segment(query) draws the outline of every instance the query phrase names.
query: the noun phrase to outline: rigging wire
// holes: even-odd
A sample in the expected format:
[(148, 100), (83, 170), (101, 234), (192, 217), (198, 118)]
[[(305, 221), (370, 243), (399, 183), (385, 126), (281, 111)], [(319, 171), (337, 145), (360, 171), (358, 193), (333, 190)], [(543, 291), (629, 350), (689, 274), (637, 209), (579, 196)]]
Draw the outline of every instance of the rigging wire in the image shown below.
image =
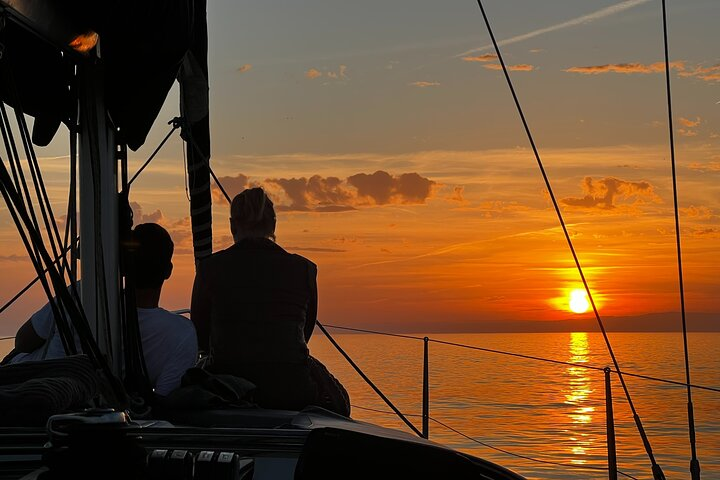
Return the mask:
[(203, 154), (199, 146), (191, 135), (187, 135), (189, 142), (202, 160), (206, 165), (213, 179), (225, 198), (229, 204), (232, 203), (232, 200), (211, 167), (209, 162), (209, 158)]
[[(75, 303), (58, 271), (53, 268), (53, 261), (43, 243), (40, 233), (32, 224), (32, 220), (23, 203), (19, 191), (9, 188), (12, 181), (3, 161), (0, 161), (0, 191), (6, 203), (23, 242), (30, 255), (33, 248), (39, 252), (39, 258), (29, 255), (47, 295), (65, 347), (67, 352), (73, 353), (77, 352), (72, 334), (68, 331), (70, 325), (63, 320), (62, 312), (67, 309), (72, 323), (77, 330), (83, 351), (101, 372), (110, 385), (110, 391), (114, 396), (109, 402), (119, 405), (123, 403), (124, 392), (121, 386), (110, 370), (92, 335), (87, 318), (81, 307)], [(47, 279), (42, 273), (42, 263), (45, 266), (57, 298), (52, 297)]]
[[(523, 354), (486, 348), (477, 346), (441, 340), (428, 337), (428, 341), (437, 344), (480, 351), (484, 352), (515, 357), (560, 365), (569, 366), (598, 371), (604, 371), (605, 367), (601, 367), (557, 360)], [(372, 334), (416, 340), (424, 341), (424, 337), (393, 333), (349, 327), (335, 325), (325, 324), (325, 327), (341, 330)], [(623, 375), (657, 382), (685, 387), (687, 383), (656, 377), (623, 371)], [(695, 384), (691, 384), (691, 387), (720, 393), (720, 388), (713, 387)], [(613, 370), (610, 371), (617, 373)]]
[[(18, 103), (17, 107), (14, 109), (16, 120), (20, 130), (20, 135), (29, 167), (36, 195), (39, 201), (39, 205), (44, 225), (46, 229), (52, 252), (55, 257), (59, 257), (60, 246), (62, 242), (59, 232), (50, 200), (40, 170), (39, 163), (30, 139), (30, 135), (21, 105)], [(19, 98), (18, 94), (15, 98)]]
[[(430, 420), (447, 429), (475, 443), (510, 456), (538, 463), (547, 464), (556, 466), (569, 467), (579, 469), (583, 469), (603, 471), (607, 471), (608, 468), (592, 466), (558, 462), (536, 458), (516, 453), (487, 443), (470, 436), (431, 416)], [(394, 415), (394, 412), (367, 407), (360, 406), (353, 404), (352, 408), (385, 414)], [(617, 470), (619, 474), (631, 479), (638, 480), (637, 478), (629, 474)], [(406, 414), (407, 416), (416, 417), (421, 417), (423, 414)]]
[[(0, 308), (0, 315), (15, 302), (36, 283), (41, 279), (38, 275), (15, 295)], [(58, 263), (67, 252), (73, 248), (73, 246), (66, 246), (62, 254), (53, 261), (53, 265)], [(43, 275), (47, 273), (49, 266), (42, 271)], [(76, 242), (79, 241), (79, 237), (76, 238)]]
[(670, 71), (666, 1), (662, 0), (663, 35), (664, 43), (665, 75), (666, 87), (670, 154), (671, 158), (674, 212), (679, 289), (681, 312), (683, 344), (684, 350), (684, 361), (687, 390), (687, 406), (689, 437), (691, 450), (690, 469), (692, 480), (700, 480), (700, 465), (697, 456), (695, 424), (692, 397), (688, 341), (687, 334), (686, 311), (682, 263), (681, 240), (678, 199), (676, 162), (671, 91), (671, 80)]
[(489, 34), (522, 123), (554, 207), (556, 213), (586, 292), (604, 339), (625, 395), (632, 412), (639, 433), (642, 439), (645, 450), (651, 463), (653, 474), (656, 480), (664, 480), (665, 476), (661, 468), (657, 463), (650, 443), (631, 397), (623, 375), (598, 310), (566, 225), (559, 206), (543, 164), (538, 150), (521, 106), (513, 84), (488, 18), (482, 0), (476, 0), (480, 9)]
[(128, 189), (135, 180), (145, 169), (155, 157), (176, 130), (181, 127), (181, 120), (178, 116), (167, 123), (172, 126), (172, 128), (149, 157), (127, 183)]
[[(59, 320), (61, 341), (66, 352), (76, 353), (74, 341), (65, 310), (59, 307), (59, 304), (52, 294), (45, 273), (52, 274), (48, 269), (43, 272), (43, 263), (42, 252), (46, 253), (39, 225), (34, 211), (33, 204), (20, 161), (8, 115), (4, 103), (0, 101), (0, 128), (13, 174), (12, 179), (3, 161), (0, 158), (0, 189), (28, 254), (30, 260), (42, 285), (49, 302), (55, 319)], [(17, 117), (19, 122), (24, 121), (24, 116)], [(38, 197), (38, 202), (42, 203), (43, 197)], [(47, 267), (53, 262), (48, 258)]]

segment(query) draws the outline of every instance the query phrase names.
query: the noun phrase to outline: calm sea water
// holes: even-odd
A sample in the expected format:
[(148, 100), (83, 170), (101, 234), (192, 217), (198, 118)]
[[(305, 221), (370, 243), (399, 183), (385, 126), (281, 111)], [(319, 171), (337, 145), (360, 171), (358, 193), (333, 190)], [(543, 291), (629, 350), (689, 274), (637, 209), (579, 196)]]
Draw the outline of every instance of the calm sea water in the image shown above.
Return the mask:
[[(605, 387), (603, 373), (578, 366), (559, 365), (430, 343), (430, 413), (432, 417), (478, 441), (507, 451), (541, 460), (579, 466), (607, 468), (607, 450), (605, 427)], [(416, 415), (421, 412), (423, 342), (415, 340), (359, 334), (334, 334), (335, 338), (388, 397), (406, 414)], [(685, 388), (627, 376), (628, 387), (650, 439), (654, 453), (668, 479), (688, 479), (689, 450)], [(595, 333), (554, 333), (550, 334), (432, 334), (430, 338), (586, 365), (603, 367), (610, 364), (602, 336)], [(668, 333), (612, 333), (611, 339), (622, 368), (629, 372), (683, 381), (684, 373), (681, 335)], [(390, 410), (342, 358), (319, 331), (310, 344), (312, 354), (323, 361), (348, 389), (354, 406), (352, 416), (357, 419), (404, 430), (409, 430), (394, 414), (382, 413)], [(605, 479), (607, 472), (543, 464), (511, 456), (461, 436), (436, 423), (430, 422), (430, 439), (506, 466), (532, 479)], [(697, 428), (698, 453), (704, 479), (720, 479), (720, 392), (695, 389), (693, 395)], [(649, 464), (618, 381), (615, 377), (612, 383), (616, 426), (619, 470), (638, 478), (652, 478)], [(704, 333), (689, 335), (693, 383), (720, 389), (720, 333)], [(4, 353), (10, 345), (6, 340), (0, 343), (0, 352)], [(420, 418), (415, 416), (411, 420), (420, 428)]]
[[(542, 460), (581, 466), (607, 467), (607, 457), (604, 373), (576, 366), (558, 365), (430, 343), (430, 415), (476, 440), (508, 451)], [(417, 414), (421, 413), (423, 341), (346, 333), (335, 337), (365, 372), (404, 413)], [(629, 391), (648, 434), (656, 459), (669, 479), (687, 479), (690, 455), (685, 387), (626, 377)], [(432, 334), (430, 338), (586, 365), (603, 367), (611, 364), (602, 336), (595, 333), (554, 333), (546, 334)], [(682, 335), (671, 333), (612, 333), (611, 340), (622, 370), (684, 382)], [(498, 463), (534, 479), (607, 479), (607, 472), (542, 464), (510, 456), (474, 442), (431, 421), (430, 439)], [(694, 389), (693, 394), (696, 420), (698, 452), (704, 479), (720, 479), (720, 392)], [(619, 469), (637, 478), (652, 478), (650, 466), (619, 383), (615, 377), (612, 383)], [(352, 369), (321, 334), (311, 341), (311, 352), (325, 363), (348, 388), (353, 406), (386, 411), (390, 410)], [(720, 389), (720, 333), (699, 333), (689, 335), (693, 383)], [(393, 415), (354, 408), (352, 417), (408, 431), (404, 424)], [(413, 416), (416, 425), (420, 427), (420, 419)]]

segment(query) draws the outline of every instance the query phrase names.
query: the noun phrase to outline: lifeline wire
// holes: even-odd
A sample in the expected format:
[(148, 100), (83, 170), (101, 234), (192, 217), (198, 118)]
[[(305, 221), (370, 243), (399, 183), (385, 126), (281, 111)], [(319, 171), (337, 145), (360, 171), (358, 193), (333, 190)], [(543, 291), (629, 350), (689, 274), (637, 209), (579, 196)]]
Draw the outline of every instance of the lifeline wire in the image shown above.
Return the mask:
[(674, 212), (679, 288), (681, 311), (684, 357), (687, 391), (687, 402), (688, 424), (691, 453), (690, 469), (692, 480), (700, 480), (700, 465), (697, 457), (695, 423), (692, 398), (689, 355), (687, 332), (684, 288), (681, 247), (681, 237), (679, 216), (675, 148), (673, 121), (669, 56), (666, 2), (662, 0), (663, 31), (664, 45), (665, 69), (666, 88), (668, 112), (669, 142), (671, 158)]
[(532, 149), (563, 231), (594, 313), (597, 320), (620, 382), (632, 412), (639, 433), (642, 439), (645, 450), (651, 462), (653, 474), (656, 480), (664, 480), (665, 476), (656, 461), (650, 443), (631, 397), (606, 331), (593, 297), (565, 223), (550, 182), (545, 170), (533, 137), (511, 80), (508, 71), (481, 0), (476, 0), (480, 9), (508, 85)]
[[(512, 352), (498, 350), (436, 339), (428, 336), (428, 341), (437, 344), (462, 348), (490, 353), (543, 362), (598, 371), (604, 371), (605, 367), (601, 367), (563, 361)], [(393, 333), (364, 329), (335, 325), (325, 324), (325, 327), (341, 330), (380, 335), (385, 336), (424, 341), (424, 337)], [(686, 387), (686, 383), (667, 379), (623, 371), (623, 375), (667, 384)], [(720, 393), (720, 388), (694, 384), (690, 387)], [(615, 370), (610, 371), (617, 373)]]

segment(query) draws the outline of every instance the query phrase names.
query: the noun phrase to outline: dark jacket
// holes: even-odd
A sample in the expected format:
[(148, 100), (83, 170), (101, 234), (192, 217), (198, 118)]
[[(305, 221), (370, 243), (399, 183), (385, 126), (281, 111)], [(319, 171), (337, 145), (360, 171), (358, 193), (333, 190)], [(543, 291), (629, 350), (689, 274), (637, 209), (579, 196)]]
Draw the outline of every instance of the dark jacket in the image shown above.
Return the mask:
[(265, 239), (245, 239), (240, 242), (201, 261), (198, 266), (193, 292), (192, 318), (197, 328), (201, 348), (209, 347), (212, 358), (209, 368), (213, 372), (230, 374), (246, 378), (257, 385), (260, 394), (267, 393), (276, 400), (292, 391), (301, 397), (311, 396), (308, 363), (309, 355), (307, 345), (317, 316), (317, 266), (303, 257), (288, 253), (272, 241)]

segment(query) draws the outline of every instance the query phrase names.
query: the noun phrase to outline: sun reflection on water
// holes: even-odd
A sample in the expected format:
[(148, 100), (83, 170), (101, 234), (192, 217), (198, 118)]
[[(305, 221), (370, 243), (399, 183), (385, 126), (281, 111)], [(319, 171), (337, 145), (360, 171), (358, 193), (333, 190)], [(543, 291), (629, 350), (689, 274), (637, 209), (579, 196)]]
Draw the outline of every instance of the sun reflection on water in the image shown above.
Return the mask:
[[(592, 445), (587, 433), (580, 431), (581, 427), (592, 423), (595, 407), (589, 404), (589, 398), (593, 391), (591, 378), (588, 374), (588, 370), (577, 366), (568, 366), (566, 370), (568, 381), (568, 386), (564, 394), (565, 398), (564, 403), (572, 407), (568, 416), (572, 425), (569, 452), (575, 456), (588, 454), (587, 449)], [(570, 333), (569, 351), (570, 355), (569, 362), (579, 364), (587, 363), (589, 359), (589, 346), (587, 333), (581, 332)], [(572, 463), (584, 463), (583, 459), (574, 459)]]

